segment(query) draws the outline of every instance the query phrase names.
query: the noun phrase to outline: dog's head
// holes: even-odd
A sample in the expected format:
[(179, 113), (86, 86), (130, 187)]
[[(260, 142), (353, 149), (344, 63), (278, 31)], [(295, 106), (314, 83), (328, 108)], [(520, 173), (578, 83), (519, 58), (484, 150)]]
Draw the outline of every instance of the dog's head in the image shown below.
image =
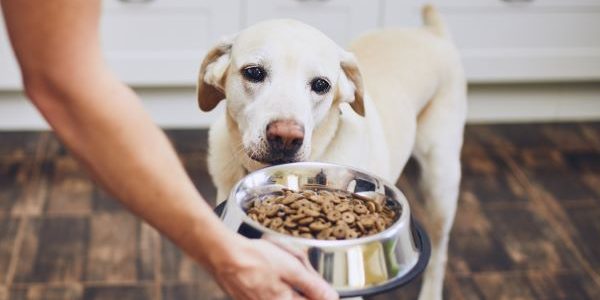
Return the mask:
[(242, 145), (244, 158), (262, 165), (267, 165), (306, 160), (310, 157), (313, 131), (323, 123), (331, 112), (337, 113), (339, 104), (348, 103), (357, 114), (364, 116), (362, 81), (355, 58), (315, 28), (293, 20), (274, 20), (260, 23), (246, 29), (233, 37), (225, 39), (209, 51), (202, 63), (199, 75), (197, 94), (199, 106), (204, 111), (211, 111), (221, 100), (226, 99), (228, 117), (238, 126)]

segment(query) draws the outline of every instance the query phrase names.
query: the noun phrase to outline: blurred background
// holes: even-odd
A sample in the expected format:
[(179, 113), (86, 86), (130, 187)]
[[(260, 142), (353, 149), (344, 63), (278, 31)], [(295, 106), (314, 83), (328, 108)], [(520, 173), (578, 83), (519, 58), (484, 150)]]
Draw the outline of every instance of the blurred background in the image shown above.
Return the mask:
[[(470, 100), (469, 120), (477, 122), (543, 121), (595, 119), (600, 118), (600, 103), (597, 99), (600, 91), (600, 1), (592, 0), (440, 0), (434, 1), (450, 26), (455, 40), (461, 50), (470, 85)], [(258, 21), (273, 18), (295, 18), (316, 26), (343, 46), (359, 34), (379, 27), (420, 25), (420, 9), (425, 0), (225, 0), (218, 1), (188, 0), (167, 1), (155, 0), (106, 0), (102, 25), (103, 46), (108, 61), (121, 79), (138, 89), (157, 122), (166, 127), (196, 127), (209, 125), (214, 115), (200, 114), (190, 107), (198, 66), (204, 54), (221, 36), (234, 33), (245, 27)], [(18, 92), (21, 87), (20, 77), (3, 29), (0, 39), (0, 129), (44, 128), (44, 124)]]
[[(463, 156), (463, 180), (459, 211), (451, 239), (445, 294), (447, 299), (598, 299), (600, 295), (600, 115), (600, 0), (432, 0), (444, 17), (461, 52), (469, 83), (469, 109)], [(47, 125), (23, 95), (20, 75), (3, 27), (0, 31), (0, 299), (226, 299), (211, 278), (150, 227), (135, 219), (93, 183), (49, 131)], [(423, 0), (105, 0), (101, 28), (104, 54), (119, 77), (137, 91), (154, 120), (166, 130), (199, 190), (214, 202), (214, 190), (206, 170), (206, 130), (224, 105), (209, 114), (198, 111), (195, 98), (196, 74), (204, 54), (221, 36), (231, 34), (258, 21), (273, 18), (294, 18), (316, 26), (343, 46), (364, 31), (393, 26), (420, 26), (420, 10)], [(404, 190), (419, 216), (420, 194), (415, 187), (418, 171), (412, 161), (398, 184)], [(375, 299), (416, 299), (418, 281), (405, 288)]]

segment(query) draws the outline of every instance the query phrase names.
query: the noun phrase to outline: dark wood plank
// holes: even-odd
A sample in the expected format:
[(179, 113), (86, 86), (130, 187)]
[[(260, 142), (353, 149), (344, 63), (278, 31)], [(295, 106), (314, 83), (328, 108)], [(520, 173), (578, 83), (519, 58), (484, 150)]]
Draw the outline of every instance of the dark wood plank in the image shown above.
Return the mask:
[[(469, 125), (466, 131), (463, 152), (463, 180), (457, 217), (451, 236), (447, 276), (445, 284), (445, 299), (595, 299), (600, 293), (600, 286), (590, 274), (590, 268), (600, 275), (600, 223), (600, 122), (565, 124)], [(53, 135), (46, 133), (0, 133), (0, 299), (155, 299), (227, 299), (211, 277), (156, 231), (127, 213), (121, 205), (95, 185)], [(206, 168), (207, 130), (175, 130), (167, 132), (195, 185), (210, 203), (214, 203), (215, 191)], [(10, 214), (27, 218), (22, 246), (17, 262), (16, 283), (10, 287), (2, 286), (2, 278), (13, 247), (18, 223)], [(411, 159), (399, 184), (410, 200), (413, 211), (420, 219), (426, 220), (417, 186), (418, 166)], [(416, 281), (404, 288), (369, 299), (416, 299), (421, 283)], [(553, 204), (552, 209), (539, 209), (546, 204)], [(565, 227), (560, 235), (555, 232), (558, 227)]]
[(208, 149), (208, 130), (167, 130), (166, 133), (169, 138), (177, 152), (181, 154), (202, 154), (204, 157)]
[(472, 153), (467, 156), (463, 156), (463, 176), (461, 184), (461, 190), (471, 192), (481, 202), (485, 204), (490, 203), (496, 204), (500, 203), (527, 202), (528, 200), (524, 187), (517, 179), (508, 166), (501, 157), (491, 151), (486, 153)]
[[(396, 289), (377, 295), (365, 297), (366, 300), (409, 300), (418, 299), (418, 297), (422, 282), (422, 278), (417, 278), (406, 285)], [(459, 282), (454, 279), (453, 275), (448, 273), (444, 283), (443, 298), (450, 300), (463, 300), (463, 290), (465, 288), (457, 283)]]
[(552, 148), (557, 149), (564, 153), (590, 152), (594, 150), (594, 146), (582, 130), (580, 124), (574, 123), (558, 123), (554, 124), (543, 124), (541, 130), (540, 130), (544, 137), (550, 140), (553, 144)]
[(138, 258), (137, 247), (139, 237), (138, 224), (138, 220), (127, 212), (119, 212), (117, 213), (99, 213), (95, 214), (90, 217), (90, 224), (89, 239), (86, 260), (85, 280), (89, 281), (116, 282), (129, 282), (138, 280), (136, 259)]
[(600, 151), (600, 122), (584, 122), (578, 124), (582, 133), (586, 138), (592, 146), (594, 146), (597, 151)]
[(542, 131), (547, 124), (539, 124), (505, 124), (489, 126), (468, 126), (466, 130), (466, 135), (471, 135), (489, 149), (500, 147), (512, 149), (539, 148), (552, 148), (555, 144), (542, 133)]
[(50, 286), (39, 284), (15, 287), (10, 290), (10, 299), (13, 300), (78, 300), (82, 299), (83, 285), (77, 283), (61, 286)]
[(484, 295), (480, 289), (470, 276), (466, 276), (460, 275), (455, 278), (462, 297), (465, 300), (480, 300), (484, 299)]
[(493, 234), (493, 226), (488, 222), (484, 212), (474, 198), (465, 196), (461, 198), (453, 230), (450, 237), (448, 267), (453, 272), (461, 274), (470, 274), (473, 272), (497, 270), (510, 270), (513, 266), (513, 262), (504, 247), (502, 241)]
[(124, 300), (146, 300), (157, 299), (157, 295), (153, 291), (153, 287), (146, 285), (120, 285), (118, 286), (87, 286), (84, 291), (83, 295), (83, 299), (90, 300), (106, 300), (115, 299)]
[(15, 276), (15, 282), (20, 283), (51, 282), (76, 282), (82, 280), (84, 268), (88, 231), (88, 219), (83, 217), (53, 217), (49, 218), (33, 218), (28, 224), (24, 237), (24, 241), (20, 255)]
[(204, 154), (187, 154), (180, 157), (185, 166), (186, 170), (192, 181), (196, 187), (210, 205), (214, 207), (217, 200), (216, 197), (216, 189), (213, 184), (211, 177), (207, 170), (206, 155)]
[(46, 205), (46, 213), (51, 214), (68, 214), (85, 215), (91, 213), (92, 209), (92, 195), (94, 188), (94, 184), (83, 171), (78, 163), (71, 157), (58, 157), (51, 162), (55, 165), (47, 176), (49, 177), (48, 198)]
[(48, 160), (59, 160), (65, 158), (73, 158), (69, 152), (60, 141), (53, 132), (44, 132), (44, 135), (47, 135), (47, 148), (46, 156)]
[(48, 133), (41, 133), (36, 143), (36, 148), (34, 153), (24, 158), (25, 165), (24, 169), (26, 173), (25, 178), (26, 183), (18, 200), (11, 209), (11, 214), (14, 215), (40, 216), (43, 212), (46, 198), (45, 193), (47, 185), (47, 178), (46, 176), (48, 169), (52, 165), (47, 163), (46, 156), (47, 156), (48, 144), (50, 137)]
[(137, 252), (136, 263), (138, 276), (139, 280), (156, 280), (160, 271), (158, 267), (160, 260), (160, 235), (156, 230), (146, 223), (141, 221), (137, 223), (138, 225), (139, 237), (137, 245)]
[(598, 203), (597, 199), (600, 199), (600, 173), (595, 173), (591, 174), (589, 173), (585, 173), (581, 175), (581, 179), (583, 183), (587, 186), (587, 188), (591, 190), (597, 195), (592, 198), (594, 199), (596, 203)]
[(495, 270), (509, 270), (514, 267), (514, 263), (508, 252), (504, 247), (503, 241), (494, 235), (487, 235), (479, 233), (460, 234), (452, 233), (450, 240), (448, 258), (448, 268), (453, 272), (461, 274), (470, 274), (475, 272), (479, 272)]
[(213, 282), (203, 283), (203, 282), (196, 283), (172, 283), (163, 285), (162, 290), (162, 300), (195, 299), (218, 300), (232, 299), (220, 290), (220, 288)]
[(94, 212), (117, 212), (125, 210), (125, 207), (117, 200), (106, 192), (100, 186), (96, 186), (92, 192), (92, 206)]
[(573, 237), (588, 264), (594, 268), (600, 268), (600, 206), (592, 209), (587, 207), (571, 208), (566, 209), (566, 212), (571, 222), (577, 230)]
[(590, 277), (583, 273), (575, 271), (576, 272), (563, 272), (559, 273), (547, 272), (534, 272), (527, 274), (527, 279), (536, 295), (536, 299), (554, 299), (577, 300), (588, 300), (597, 299), (597, 296), (600, 295), (600, 287), (591, 280)]
[(22, 219), (18, 218), (0, 217), (0, 285), (6, 283), (7, 279), (7, 274), (10, 264), (13, 259), (18, 259), (15, 257), (13, 257), (13, 250), (19, 226)]
[(39, 138), (42, 133), (38, 132), (26, 131), (19, 131), (17, 132), (0, 132), (0, 160), (3, 160), (7, 158), (13, 158), (16, 156), (31, 156), (35, 153)]
[(194, 295), (198, 292), (208, 299), (224, 299), (223, 293), (210, 274), (200, 268), (196, 262), (184, 254), (173, 244), (168, 240), (162, 237), (161, 246), (161, 272), (162, 280), (170, 283), (163, 286), (163, 297), (172, 297), (167, 299), (195, 299), (194, 297), (188, 298), (172, 298), (178, 295)]
[(588, 174), (600, 174), (600, 151), (588, 151), (590, 152), (570, 153), (566, 153), (562, 152), (563, 158), (571, 171), (579, 173)]
[(490, 273), (481, 273), (473, 275), (472, 279), (477, 286), (479, 291), (483, 294), (483, 299), (490, 300), (514, 300), (537, 299), (535, 292), (525, 276), (518, 276), (502, 273), (488, 272)]
[(201, 269), (196, 262), (183, 253), (171, 242), (167, 239), (163, 237), (161, 240), (161, 276), (164, 281), (177, 281), (186, 282), (207, 281), (211, 281), (212, 279), (206, 272)]
[(12, 158), (0, 160), (0, 215), (8, 215), (12, 210), (15, 205), (24, 195), (26, 186), (31, 175), (30, 172), (31, 165), (25, 161), (27, 157), (22, 157), (18, 158)]
[[(538, 215), (536, 215), (535, 208), (511, 208), (491, 210), (484, 211), (493, 229), (493, 234), (501, 244), (500, 247), (506, 251), (510, 258), (512, 263), (511, 270), (577, 270), (582, 268), (579, 262), (575, 257), (574, 253), (567, 247), (561, 237), (553, 229), (554, 226)], [(493, 252), (488, 254), (493, 256)]]
[[(586, 300), (596, 299), (598, 294), (598, 286), (591, 281), (589, 277), (584, 274), (577, 272), (513, 272), (505, 273), (492, 272), (476, 274), (470, 277), (465, 277), (461, 279), (461, 286), (470, 286), (475, 288), (477, 293), (473, 298), (494, 300), (499, 299), (545, 299)], [(465, 297), (468, 299), (472, 297)]]
[[(513, 158), (521, 167), (531, 182), (538, 185), (559, 202), (564, 202), (579, 201), (597, 197), (596, 193), (587, 187), (586, 183), (582, 181), (580, 175), (582, 170), (573, 169), (570, 165), (577, 164), (575, 154), (569, 155), (570, 161), (566, 161), (561, 152), (553, 149), (543, 149), (541, 150), (523, 150)], [(600, 152), (598, 153), (589, 153), (588, 160), (592, 157), (600, 159)]]

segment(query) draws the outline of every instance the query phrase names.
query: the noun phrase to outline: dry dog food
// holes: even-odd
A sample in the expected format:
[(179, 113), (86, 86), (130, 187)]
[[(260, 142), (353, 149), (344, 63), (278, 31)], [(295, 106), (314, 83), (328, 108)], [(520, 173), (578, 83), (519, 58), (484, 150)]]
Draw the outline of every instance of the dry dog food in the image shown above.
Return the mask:
[(305, 238), (327, 240), (352, 239), (372, 235), (382, 231), (389, 227), (397, 218), (398, 212), (386, 206), (381, 199), (372, 199), (356, 194), (344, 191), (321, 189), (306, 189), (300, 192), (285, 189), (281, 192), (260, 196), (250, 201), (246, 211), (250, 218), (275, 231), (291, 235)]

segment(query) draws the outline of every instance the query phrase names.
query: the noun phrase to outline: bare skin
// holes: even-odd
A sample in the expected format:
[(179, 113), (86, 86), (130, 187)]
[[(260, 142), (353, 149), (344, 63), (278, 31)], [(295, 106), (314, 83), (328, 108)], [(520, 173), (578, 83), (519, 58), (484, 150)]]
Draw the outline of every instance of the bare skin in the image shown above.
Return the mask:
[(158, 229), (209, 271), (229, 295), (236, 299), (334, 299), (338, 297), (334, 290), (299, 258), (297, 253), (292, 254), (267, 241), (251, 241), (229, 231), (214, 214), (193, 185), (164, 134), (150, 119), (137, 96), (113, 75), (103, 60), (99, 43), (98, 25), (101, 5), (100, 0), (60, 0), (46, 1), (24, 0), (1, 0), (2, 9), (12, 44), (21, 68), (26, 93), (63, 142), (100, 184), (134, 213)]

